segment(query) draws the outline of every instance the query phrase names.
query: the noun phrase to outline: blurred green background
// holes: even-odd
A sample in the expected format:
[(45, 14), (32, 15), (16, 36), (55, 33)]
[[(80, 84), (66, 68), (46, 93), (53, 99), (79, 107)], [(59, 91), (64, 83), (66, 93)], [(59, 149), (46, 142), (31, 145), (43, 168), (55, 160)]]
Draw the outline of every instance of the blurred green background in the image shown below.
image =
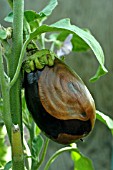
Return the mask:
[[(105, 55), (106, 62), (106, 66), (109, 71), (107, 75), (101, 78), (95, 83), (90, 83), (88, 79), (95, 74), (98, 64), (92, 52), (78, 53), (72, 53), (71, 56), (66, 58), (66, 60), (71, 67), (78, 73), (88, 87), (92, 94), (95, 100), (96, 104), (96, 108), (102, 112), (108, 115), (113, 119), (113, 60), (113, 54), (112, 56), (113, 50), (113, 0), (71, 0), (72, 1), (66, 0), (58, 0), (59, 5), (55, 9), (52, 14), (46, 22), (48, 24), (55, 22), (60, 19), (65, 18), (71, 18), (71, 23), (76, 25), (82, 28), (88, 28), (95, 37), (100, 43), (104, 51)], [(113, 141), (111, 133), (105, 125), (98, 121), (96, 121), (95, 127), (91, 135), (86, 138), (84, 142), (77, 142), (79, 148), (81, 152), (92, 159), (94, 164), (95, 170), (113, 170), (113, 167), (111, 167), (113, 155)], [(73, 163), (70, 158), (70, 153), (64, 153), (59, 157), (51, 167), (50, 170), (56, 170), (60, 169), (65, 170), (73, 170)], [(38, 12), (48, 3), (48, 0), (40, 1), (42, 0), (25, 0), (25, 9), (32, 9)], [(4, 21), (4, 17), (11, 11), (8, 5), (6, 0), (0, 0), (0, 23), (5, 26), (9, 25)], [(55, 151), (62, 146), (50, 141), (47, 157), (51, 155)], [(43, 170), (43, 166), (42, 168), (39, 170)]]

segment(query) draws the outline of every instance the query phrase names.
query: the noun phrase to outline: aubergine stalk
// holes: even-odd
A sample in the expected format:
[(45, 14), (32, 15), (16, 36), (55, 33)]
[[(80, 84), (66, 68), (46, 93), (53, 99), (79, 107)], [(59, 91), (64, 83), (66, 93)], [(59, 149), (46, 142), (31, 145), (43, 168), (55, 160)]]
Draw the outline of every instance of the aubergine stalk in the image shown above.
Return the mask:
[(88, 135), (92, 130), (94, 126), (95, 120), (95, 104), (93, 99), (89, 91), (79, 76), (62, 61), (56, 57), (53, 66), (46, 66), (42, 69), (36, 69), (29, 73), (25, 72), (24, 82), (25, 84), (25, 95), (27, 106), (34, 120), (40, 129), (44, 132), (46, 136), (55, 141), (62, 144), (69, 144)]

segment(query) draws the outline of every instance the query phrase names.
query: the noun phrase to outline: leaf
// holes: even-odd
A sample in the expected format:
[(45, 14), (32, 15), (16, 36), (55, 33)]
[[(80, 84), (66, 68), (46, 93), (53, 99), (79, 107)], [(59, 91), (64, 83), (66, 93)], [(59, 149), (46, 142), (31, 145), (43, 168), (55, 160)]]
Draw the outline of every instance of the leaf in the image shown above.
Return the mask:
[(7, 163), (6, 164), (4, 168), (4, 170), (9, 170), (12, 166), (12, 161), (10, 161)]
[(101, 66), (102, 65), (100, 65), (97, 70), (96, 74), (90, 79), (90, 82), (94, 82), (100, 78), (102, 76), (106, 74), (106, 73)]
[(44, 140), (43, 142), (43, 138), (39, 135), (35, 137), (32, 142), (32, 156), (37, 159), (38, 156), (39, 158), (39, 155), (43, 146)]
[(57, 41), (58, 40), (63, 42), (70, 33), (69, 31), (63, 31), (60, 33), (59, 34), (57, 37)]
[(36, 20), (34, 21), (33, 21), (29, 23), (31, 31), (33, 32), (34, 31), (38, 28), (36, 27), (39, 27), (39, 22), (40, 21)]
[(90, 33), (83, 30), (79, 28), (74, 25), (72, 25), (70, 24), (70, 20), (68, 19), (62, 19), (64, 20), (59, 20), (61, 21), (54, 23), (56, 24), (52, 24), (53, 27), (61, 28), (72, 31), (72, 32), (76, 34), (84, 40), (90, 47), (93, 51), (97, 58), (97, 59), (103, 70), (104, 71), (106, 72), (107, 71), (105, 67), (104, 66), (104, 56), (103, 51), (100, 45), (96, 40)]
[[(35, 31), (37, 27), (38, 29), (39, 25), (39, 24), (42, 19), (42, 18), (39, 14), (32, 10), (26, 10), (24, 13), (24, 21), (25, 23), (28, 22), (29, 26), (31, 32)], [(26, 27), (26, 24), (24, 24), (24, 27)]]
[(48, 16), (51, 15), (51, 14), (54, 9), (58, 4), (57, 0), (50, 0), (49, 4), (40, 12), (40, 15), (44, 16)]
[(34, 32), (32, 31), (37, 30), (35, 29), (39, 27), (40, 20), (41, 21), (42, 21), (44, 17), (39, 14), (36, 12), (32, 10), (27, 10), (24, 12), (24, 16), (27, 22), (29, 23), (31, 31)]
[(39, 22), (43, 21), (46, 17), (47, 16), (49, 16), (57, 5), (58, 4), (57, 0), (50, 0), (49, 4), (40, 12), (38, 13), (32, 10), (28, 10), (24, 12), (24, 15), (27, 21), (30, 25), (31, 29), (32, 30), (36, 29), (39, 25)]
[[(74, 34), (71, 41), (73, 46), (73, 47), (72, 51), (76, 52), (80, 52), (89, 50), (90, 48), (87, 43), (83, 40), (82, 41), (82, 37), (81, 39), (78, 35)], [(64, 40), (65, 42), (65, 40), (68, 36), (70, 33), (69, 31), (65, 32), (67, 31), (64, 31), (62, 32), (58, 35), (57, 35), (56, 39), (63, 42)]]
[(4, 131), (4, 127), (2, 126), (0, 126), (0, 148), (3, 148), (1, 149), (0, 150), (0, 162), (3, 166), (6, 162), (6, 156), (8, 147), (7, 146), (5, 142), (5, 138), (6, 132)]
[(72, 39), (73, 50), (72, 48), (72, 50), (76, 52), (81, 52), (86, 51), (91, 48), (89, 46), (84, 40), (83, 42), (83, 39), (76, 35), (74, 35)]
[[(39, 14), (32, 10), (26, 10), (24, 13), (24, 15), (28, 23), (29, 23), (37, 19), (41, 19), (41, 16)], [(13, 12), (12, 12), (8, 14), (9, 15), (5, 17), (4, 20), (8, 22), (11, 22), (12, 24), (13, 20)]]
[(74, 170), (94, 170), (94, 168), (91, 160), (83, 155), (83, 154), (80, 153), (78, 149), (74, 152), (73, 150), (71, 154), (72, 158), (73, 162), (74, 160)]
[[(50, 0), (49, 4), (41, 11), (40, 12), (39, 14), (36, 12), (32, 10), (26, 10), (24, 13), (25, 16), (28, 22), (34, 21), (34, 19), (39, 19), (40, 20), (46, 16), (49, 16), (57, 5), (58, 4), (57, 0)], [(5, 21), (10, 22), (12, 23), (13, 21), (13, 12), (10, 12), (4, 19)]]
[(2, 39), (2, 40), (7, 38), (7, 32), (4, 30), (0, 29), (0, 39)]
[(29, 23), (37, 19), (40, 19), (40, 15), (34, 11), (32, 10), (26, 10), (24, 13), (24, 15), (28, 23)]
[(11, 22), (12, 24), (13, 20), (13, 12), (12, 12), (8, 14), (9, 15), (5, 17), (4, 20), (7, 22)]
[(70, 20), (68, 19), (63, 19), (49, 26), (47, 25), (43, 25), (38, 28), (32, 33), (30, 35), (30, 39), (28, 40), (31, 40), (36, 37), (36, 36), (41, 34), (45, 32), (65, 31), (69, 31), (71, 33), (75, 35), (77, 35), (84, 41), (85, 41), (92, 50), (94, 53), (100, 65), (99, 69), (98, 69), (96, 74), (95, 75), (91, 80), (92, 81), (94, 81), (100, 78), (100, 76), (102, 76), (107, 73), (107, 70), (104, 65), (104, 54), (102, 49), (100, 45), (97, 41), (90, 33), (85, 31), (81, 29), (76, 26), (70, 24)]
[(107, 125), (107, 126), (111, 131), (113, 136), (113, 120), (108, 116), (99, 111), (96, 111), (96, 118), (106, 125)]

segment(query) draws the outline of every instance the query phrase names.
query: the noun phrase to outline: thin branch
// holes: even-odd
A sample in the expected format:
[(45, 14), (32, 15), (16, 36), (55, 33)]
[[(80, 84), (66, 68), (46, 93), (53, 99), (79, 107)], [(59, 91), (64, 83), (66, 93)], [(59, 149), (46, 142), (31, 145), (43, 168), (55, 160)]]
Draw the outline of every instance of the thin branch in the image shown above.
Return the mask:
[(20, 58), (19, 59), (17, 68), (13, 78), (11, 82), (10, 83), (10, 88), (14, 85), (19, 75), (21, 69), (22, 63), (26, 49), (27, 46), (30, 41), (28, 40), (30, 39), (27, 39), (24, 44), (21, 51)]
[(37, 166), (37, 170), (38, 169), (44, 160), (45, 159), (45, 155), (46, 155), (49, 142), (49, 138), (46, 138), (46, 140), (43, 151), (41, 158)]
[(4, 122), (6, 126), (7, 132), (10, 140), (11, 142), (11, 129), (12, 123), (10, 109), (10, 102), (8, 101), (10, 101), (9, 97), (10, 99), (9, 94), (9, 89), (8, 84), (5, 78), (4, 71), (4, 66), (3, 62), (2, 53), (1, 42), (0, 45), (0, 80), (2, 93), (3, 99), (3, 116)]
[[(24, 170), (24, 162), (23, 149), (22, 144), (23, 146), (22, 127), (22, 114), (21, 95), (21, 72), (19, 72), (19, 75), (16, 81), (15, 80), (15, 85), (10, 88), (10, 104), (12, 120), (12, 123), (19, 126), (19, 130), (18, 133), (12, 133), (12, 170)], [(8, 64), (9, 72), (10, 79), (12, 80), (16, 71), (18, 64), (18, 63), (20, 56), (21, 51), (23, 44), (23, 25), (24, 7), (24, 0), (13, 0), (13, 27), (12, 46), (12, 52), (10, 58), (10, 60)], [(18, 148), (18, 145), (20, 145), (20, 155), (16, 148)], [(19, 135), (17, 141), (16, 140), (15, 136)]]
[(70, 147), (65, 147), (60, 149), (53, 154), (48, 161), (45, 166), (44, 170), (48, 170), (50, 166), (57, 157), (64, 152), (69, 151), (77, 151), (77, 148), (74, 146)]

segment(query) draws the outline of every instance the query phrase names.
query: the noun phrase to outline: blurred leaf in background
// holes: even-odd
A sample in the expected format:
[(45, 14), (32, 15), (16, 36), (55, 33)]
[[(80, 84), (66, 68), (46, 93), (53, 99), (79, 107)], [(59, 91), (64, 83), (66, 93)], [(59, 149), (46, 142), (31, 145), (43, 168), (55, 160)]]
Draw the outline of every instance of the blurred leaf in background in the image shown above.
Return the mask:
[(4, 126), (0, 126), (0, 167), (3, 167), (5, 164), (7, 160), (6, 161), (7, 150), (8, 152), (7, 148), (8, 150), (8, 145), (7, 147), (5, 139), (6, 137), (6, 132)]

